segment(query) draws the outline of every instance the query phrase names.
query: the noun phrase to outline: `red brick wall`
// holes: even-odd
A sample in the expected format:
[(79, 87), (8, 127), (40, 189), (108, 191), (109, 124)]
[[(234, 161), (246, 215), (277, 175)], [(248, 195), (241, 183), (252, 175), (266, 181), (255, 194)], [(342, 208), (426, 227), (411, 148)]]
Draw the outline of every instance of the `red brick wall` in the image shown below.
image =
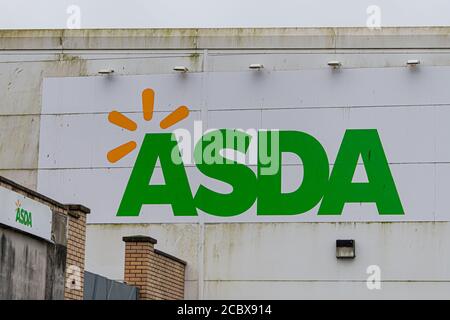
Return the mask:
[(155, 249), (156, 240), (152, 238), (143, 236), (133, 236), (122, 238), (125, 242), (125, 270), (124, 279), (127, 284), (135, 286), (139, 288), (139, 298), (142, 300), (176, 300), (184, 298), (185, 262)]
[(180, 300), (184, 298), (185, 270), (185, 264), (179, 262), (167, 256), (163, 253), (155, 249), (152, 271), (153, 278), (152, 285), (152, 289), (155, 299), (170, 300)]

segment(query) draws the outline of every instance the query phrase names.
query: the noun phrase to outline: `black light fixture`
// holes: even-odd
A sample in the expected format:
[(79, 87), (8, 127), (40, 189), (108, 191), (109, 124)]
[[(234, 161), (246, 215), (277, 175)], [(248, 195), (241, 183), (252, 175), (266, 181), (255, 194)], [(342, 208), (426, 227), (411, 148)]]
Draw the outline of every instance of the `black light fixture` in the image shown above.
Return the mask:
[(336, 240), (336, 258), (339, 259), (353, 259), (356, 257), (355, 250), (355, 240)]

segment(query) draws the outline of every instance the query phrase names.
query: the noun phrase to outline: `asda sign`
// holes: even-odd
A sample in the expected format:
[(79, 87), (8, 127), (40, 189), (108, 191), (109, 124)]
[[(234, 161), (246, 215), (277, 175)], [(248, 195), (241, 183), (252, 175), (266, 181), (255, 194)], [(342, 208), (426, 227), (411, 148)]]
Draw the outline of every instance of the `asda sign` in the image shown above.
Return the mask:
[(52, 211), (49, 207), (35, 200), (29, 198), (23, 195), (6, 188), (0, 186), (0, 202), (2, 205), (0, 209), (0, 223), (7, 226), (35, 236), (51, 242), (52, 216)]
[(25, 209), (20, 206), (22, 206), (20, 201), (17, 201), (16, 204), (17, 205), (16, 212), (16, 217), (15, 221), (27, 227), (33, 228), (32, 217), (32, 212)]
[[(194, 152), (195, 164), (198, 170), (207, 177), (221, 181), (231, 186), (232, 191), (228, 193), (219, 193), (201, 184), (193, 196), (177, 142), (172, 133), (146, 134), (135, 163), (117, 213), (118, 216), (138, 216), (143, 205), (169, 204), (173, 211), (174, 216), (197, 216), (199, 209), (208, 214), (221, 217), (235, 216), (247, 211), (256, 201), (258, 216), (299, 215), (309, 211), (320, 203), (318, 215), (341, 215), (346, 203), (375, 203), (380, 215), (403, 215), (404, 211), (389, 166), (378, 132), (374, 129), (346, 131), (334, 164), (330, 173), (327, 153), (319, 141), (308, 133), (297, 131), (258, 131), (258, 160), (256, 173), (244, 164), (223, 157), (222, 151), (231, 149), (246, 155), (253, 137), (242, 131), (223, 129), (206, 133), (196, 145)], [(281, 161), (283, 153), (291, 153), (300, 158), (303, 166), (303, 179), (300, 186), (294, 191), (287, 193), (281, 192), (282, 186)], [(149, 185), (158, 159), (166, 182), (162, 185)], [(353, 182), (354, 172), (361, 157), (367, 176), (368, 182)]]
[[(406, 67), (392, 68), (343, 68), (337, 73), (327, 68), (289, 71), (200, 72), (196, 73), (98, 77), (44, 78), (40, 128), (37, 190), (60, 201), (82, 203), (91, 208), (90, 223), (302, 222), (409, 221), (449, 221), (450, 159), (449, 136), (450, 92), (445, 85), (450, 82), (450, 67), (421, 67), (417, 73)], [(32, 214), (33, 229), (36, 223), (36, 212), (23, 207)], [(202, 125), (201, 130), (196, 130), (198, 123)]]

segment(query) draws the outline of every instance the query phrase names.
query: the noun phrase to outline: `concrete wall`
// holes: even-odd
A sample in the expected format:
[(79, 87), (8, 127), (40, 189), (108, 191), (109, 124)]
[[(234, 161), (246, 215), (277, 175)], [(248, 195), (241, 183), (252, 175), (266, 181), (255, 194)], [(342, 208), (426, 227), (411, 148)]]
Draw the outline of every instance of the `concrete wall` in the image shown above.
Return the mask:
[[(123, 276), (123, 235), (146, 234), (159, 239), (158, 248), (187, 261), (185, 298), (391, 298), (450, 298), (450, 284), (448, 223), (322, 223), (218, 224), (90, 225), (87, 231), (87, 270), (120, 280)], [(263, 63), (268, 70), (299, 70), (307, 68), (327, 68), (327, 60), (340, 60), (346, 68), (387, 67), (404, 66), (407, 59), (419, 59), (426, 66), (450, 66), (450, 28), (384, 28), (379, 31), (371, 31), (364, 28), (324, 28), (320, 29), (138, 30), (0, 31), (0, 128), (0, 174), (13, 178), (31, 188), (36, 188), (37, 180), (42, 77), (51, 76), (78, 76), (97, 75), (98, 70), (105, 67), (112, 68), (119, 74), (171, 73), (174, 65), (186, 65), (192, 72), (213, 71), (245, 71), (250, 63)], [(356, 239), (357, 257), (354, 261), (337, 261), (334, 255), (334, 241), (339, 238)], [(372, 264), (380, 265), (382, 273), (382, 290), (368, 290), (365, 284), (367, 278), (366, 267)]]
[(45, 299), (45, 288), (47, 247), (45, 242), (33, 239), (31, 239), (26, 235), (14, 232), (0, 228), (0, 246), (1, 250), (0, 261), (0, 296), (1, 299)]
[[(29, 299), (38, 300), (47, 299), (51, 300), (64, 298), (66, 255), (66, 246), (58, 243), (50, 243), (21, 232), (0, 226), (0, 300), (18, 300)], [(59, 230), (64, 234), (65, 232), (65, 227)]]

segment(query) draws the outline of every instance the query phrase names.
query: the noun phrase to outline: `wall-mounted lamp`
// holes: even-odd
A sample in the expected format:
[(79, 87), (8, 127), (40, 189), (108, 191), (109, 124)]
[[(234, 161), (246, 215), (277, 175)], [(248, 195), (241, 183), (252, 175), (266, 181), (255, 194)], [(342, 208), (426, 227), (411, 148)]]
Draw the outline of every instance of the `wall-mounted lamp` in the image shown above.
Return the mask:
[(420, 64), (420, 60), (416, 59), (410, 59), (412, 60), (408, 60), (406, 64), (408, 65), (406, 66), (413, 66), (413, 67), (418, 65)]
[(113, 69), (102, 69), (98, 71), (98, 74), (105, 75), (109, 75), (115, 72), (114, 71)]
[(354, 259), (356, 255), (355, 252), (355, 240), (336, 240), (336, 258), (341, 259)]
[(264, 68), (264, 65), (262, 64), (250, 64), (249, 67), (249, 69), (256, 70), (260, 70)]
[(177, 72), (181, 72), (185, 73), (189, 71), (189, 69), (185, 66), (176, 66), (172, 69)]
[(328, 64), (328, 66), (332, 67), (334, 69), (340, 68), (342, 65), (343, 64), (339, 61), (335, 60), (331, 61), (329, 61)]

